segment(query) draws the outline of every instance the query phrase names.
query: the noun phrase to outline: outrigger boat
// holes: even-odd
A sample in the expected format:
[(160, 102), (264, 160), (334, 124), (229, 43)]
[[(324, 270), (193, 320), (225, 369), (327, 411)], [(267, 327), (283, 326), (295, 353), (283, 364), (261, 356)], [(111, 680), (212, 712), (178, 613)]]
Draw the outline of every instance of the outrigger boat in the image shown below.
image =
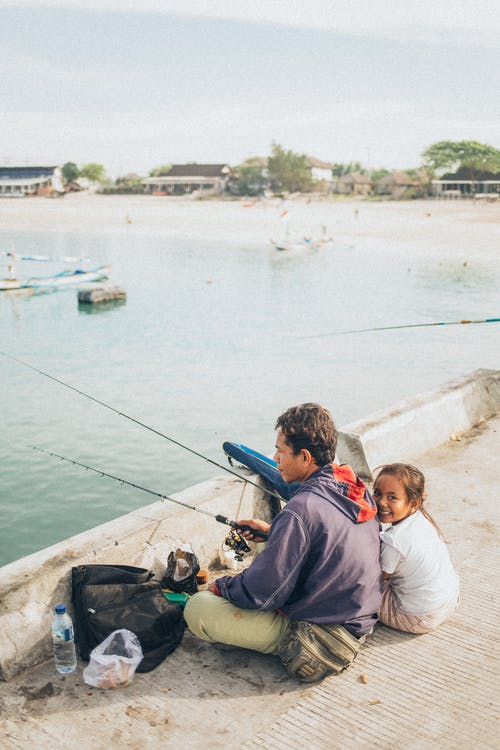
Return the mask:
[(50, 277), (33, 277), (25, 280), (21, 280), (14, 278), (9, 278), (0, 280), (0, 291), (16, 290), (21, 289), (56, 288), (73, 285), (78, 285), (89, 282), (107, 279), (111, 268), (110, 266), (102, 266), (92, 270), (86, 270), (80, 269), (63, 271)]
[(292, 240), (285, 240), (282, 242), (277, 242), (272, 239), (270, 241), (274, 248), (279, 252), (298, 253), (314, 251), (330, 247), (334, 240), (330, 238), (324, 239), (316, 239), (305, 237), (304, 238)]
[(27, 289), (55, 289), (68, 286), (78, 286), (84, 283), (103, 280), (108, 278), (112, 266), (102, 266), (92, 269), (77, 268), (73, 270), (66, 270), (44, 277), (30, 277), (26, 279), (15, 278), (15, 261), (19, 260), (28, 261), (63, 262), (80, 262), (88, 259), (80, 258), (40, 256), (18, 256), (12, 252), (0, 253), (8, 258), (9, 262), (9, 278), (0, 279), (0, 291)]
[(317, 237), (309, 236), (291, 236), (288, 225), (285, 236), (282, 241), (276, 241), (271, 238), (270, 241), (276, 251), (283, 253), (299, 253), (315, 251), (329, 247), (335, 242), (332, 237), (327, 235), (327, 228), (323, 225), (321, 235)]

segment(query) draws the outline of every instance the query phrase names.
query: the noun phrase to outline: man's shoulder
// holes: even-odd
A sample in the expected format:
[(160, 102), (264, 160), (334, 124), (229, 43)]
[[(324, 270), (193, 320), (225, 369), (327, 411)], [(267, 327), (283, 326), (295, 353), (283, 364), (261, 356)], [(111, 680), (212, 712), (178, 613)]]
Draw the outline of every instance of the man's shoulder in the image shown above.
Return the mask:
[(312, 513), (316, 510), (318, 497), (314, 491), (305, 488), (301, 488), (293, 496), (283, 507), (279, 515), (285, 520), (293, 517), (301, 519), (310, 518)]
[(312, 483), (307, 482), (294, 494), (286, 504), (283, 509), (295, 512), (299, 515), (304, 513), (308, 514), (321, 512), (321, 508), (325, 508), (337, 510), (334, 500), (338, 494), (334, 480), (330, 480)]

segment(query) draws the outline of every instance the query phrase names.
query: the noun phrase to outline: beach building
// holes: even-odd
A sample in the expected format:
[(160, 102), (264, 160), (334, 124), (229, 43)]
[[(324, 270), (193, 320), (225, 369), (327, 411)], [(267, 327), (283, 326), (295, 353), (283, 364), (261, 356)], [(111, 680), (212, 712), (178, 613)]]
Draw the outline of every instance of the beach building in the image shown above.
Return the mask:
[(431, 184), (432, 188), (432, 193), (435, 197), (443, 199), (465, 198), (484, 199), (492, 202), (496, 201), (500, 193), (500, 180), (477, 180), (455, 179), (446, 179), (432, 180)]
[(339, 194), (368, 196), (372, 191), (372, 181), (369, 176), (360, 172), (353, 172), (340, 176), (342, 177), (336, 179), (334, 185), (334, 192)]
[(421, 183), (410, 176), (406, 173), (402, 172), (393, 172), (378, 180), (376, 184), (375, 191), (378, 195), (384, 195), (389, 196), (394, 199), (401, 199), (408, 190), (422, 188)]
[(146, 178), (142, 182), (146, 192), (155, 195), (176, 195), (191, 194), (198, 191), (220, 194), (225, 191), (231, 174), (231, 167), (226, 164), (174, 164), (166, 173)]
[(307, 156), (306, 164), (310, 171), (311, 178), (317, 191), (324, 192), (332, 192), (333, 181), (332, 170), (334, 166), (332, 163), (323, 161), (313, 156)]
[(50, 195), (64, 192), (62, 181), (62, 173), (60, 167), (54, 166), (5, 166), (0, 168), (0, 197), (20, 197), (36, 195)]

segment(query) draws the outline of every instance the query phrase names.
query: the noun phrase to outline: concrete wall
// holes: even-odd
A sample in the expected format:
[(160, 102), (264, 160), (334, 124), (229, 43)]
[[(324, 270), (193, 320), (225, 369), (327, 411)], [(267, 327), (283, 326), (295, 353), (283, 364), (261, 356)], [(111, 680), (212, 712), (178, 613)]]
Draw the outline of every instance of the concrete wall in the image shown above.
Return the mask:
[[(67, 603), (71, 612), (71, 567), (83, 564), (125, 564), (156, 569), (158, 560), (165, 566), (169, 551), (184, 543), (190, 543), (204, 568), (215, 561), (229, 529), (209, 516), (168, 503), (159, 501), (4, 566), (0, 571), (0, 679), (9, 680), (19, 672), (48, 658), (52, 652), (50, 625), (55, 604), (59, 602)], [(222, 514), (231, 518), (252, 517), (254, 487), (228, 475), (203, 482), (176, 494), (174, 498), (192, 507), (199, 507), (211, 515)], [(257, 478), (242, 468), (241, 474), (250, 478)]]
[[(202, 565), (207, 566), (216, 558), (227, 531), (210, 516), (220, 513), (231, 518), (254, 517), (253, 504), (262, 500), (262, 494), (251, 486), (229, 475), (204, 482), (175, 495), (183, 503), (203, 509), (206, 515), (168, 503), (157, 502), (0, 568), (0, 679), (8, 680), (21, 671), (51, 656), (50, 622), (56, 602), (71, 603), (71, 567), (81, 564), (110, 563), (136, 565), (155, 569), (157, 557), (164, 566), (169, 552), (183, 542), (190, 542)], [(500, 412), (500, 371), (478, 370), (437, 390), (404, 401), (392, 409), (344, 427), (340, 435), (337, 459), (351, 464), (361, 476), (371, 480), (371, 471), (380, 463), (408, 460), (448, 440), (450, 436), (466, 430)], [(251, 479), (256, 478), (243, 468), (240, 473)]]
[(407, 461), (437, 445), (491, 417), (500, 412), (500, 371), (480, 369), (470, 374), (449, 382), (437, 390), (423, 393), (403, 401), (388, 411), (374, 414), (363, 420), (344, 426), (340, 434), (337, 452), (339, 460), (343, 463), (349, 463), (363, 479), (371, 481), (373, 471), (379, 464), (400, 461)]

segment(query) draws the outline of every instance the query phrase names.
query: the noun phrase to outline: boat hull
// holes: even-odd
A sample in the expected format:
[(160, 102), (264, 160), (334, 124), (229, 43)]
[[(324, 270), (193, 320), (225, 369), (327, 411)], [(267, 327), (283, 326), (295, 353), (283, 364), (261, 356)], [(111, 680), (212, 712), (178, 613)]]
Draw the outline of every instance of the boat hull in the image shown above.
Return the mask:
[(50, 277), (40, 278), (31, 278), (26, 280), (12, 279), (4, 279), (0, 280), (0, 291), (4, 291), (24, 289), (55, 288), (70, 286), (77, 286), (84, 283), (107, 279), (111, 268), (110, 266), (103, 266), (89, 271), (66, 271)]

